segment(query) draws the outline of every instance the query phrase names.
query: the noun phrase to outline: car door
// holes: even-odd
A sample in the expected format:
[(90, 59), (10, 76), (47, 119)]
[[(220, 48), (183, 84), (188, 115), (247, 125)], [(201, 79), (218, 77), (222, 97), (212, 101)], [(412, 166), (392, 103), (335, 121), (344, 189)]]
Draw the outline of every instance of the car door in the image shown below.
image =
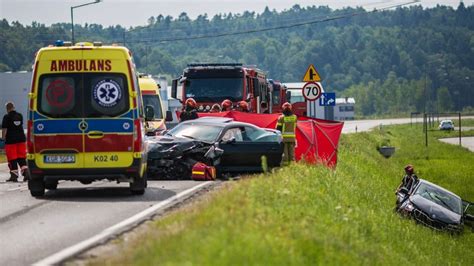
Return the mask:
[(240, 126), (227, 129), (222, 138), (220, 148), (224, 150), (220, 165), (229, 171), (262, 171), (262, 155), (267, 156), (267, 164), (271, 167), (280, 165), (282, 149), (278, 143), (269, 141), (255, 141), (259, 138), (252, 138), (257, 135), (256, 128), (244, 126)]
[(249, 157), (253, 158), (252, 159), (252, 163), (254, 164), (258, 162), (261, 168), (261, 159), (262, 155), (265, 155), (267, 159), (267, 163), (269, 167), (275, 167), (280, 166), (283, 151), (283, 147), (280, 141), (279, 136), (275, 133), (267, 131), (261, 128), (249, 126), (244, 126), (243, 137), (244, 142), (246, 142), (250, 149)]
[(222, 170), (227, 171), (237, 171), (246, 165), (246, 161), (245, 154), (244, 150), (242, 146), (242, 133), (239, 127), (232, 127), (224, 129), (223, 134), (220, 141), (219, 148), (224, 149), (224, 154), (221, 156), (219, 165)]
[(39, 80), (38, 93), (37, 111), (32, 114), (35, 148), (35, 152), (42, 155), (35, 157), (35, 163), (41, 168), (80, 168), (84, 167), (83, 154), (83, 132), (80, 127), (82, 120), (82, 74), (76, 73), (49, 74), (41, 75)]

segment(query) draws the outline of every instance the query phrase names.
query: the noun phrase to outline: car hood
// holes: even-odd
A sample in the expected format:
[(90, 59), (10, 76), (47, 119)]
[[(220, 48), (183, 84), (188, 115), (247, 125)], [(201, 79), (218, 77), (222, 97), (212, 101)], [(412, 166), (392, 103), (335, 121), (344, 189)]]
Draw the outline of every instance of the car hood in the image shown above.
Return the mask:
[(171, 158), (175, 159), (180, 156), (184, 153), (191, 150), (204, 144), (202, 141), (194, 140), (188, 138), (168, 136), (164, 136), (159, 136), (149, 137), (146, 139), (148, 147), (148, 157), (152, 159), (161, 158)]
[(448, 209), (430, 201), (426, 199), (419, 195), (414, 195), (410, 197), (410, 201), (420, 210), (427, 214), (431, 219), (440, 221), (449, 224), (459, 224), (461, 220), (461, 215), (451, 211)]

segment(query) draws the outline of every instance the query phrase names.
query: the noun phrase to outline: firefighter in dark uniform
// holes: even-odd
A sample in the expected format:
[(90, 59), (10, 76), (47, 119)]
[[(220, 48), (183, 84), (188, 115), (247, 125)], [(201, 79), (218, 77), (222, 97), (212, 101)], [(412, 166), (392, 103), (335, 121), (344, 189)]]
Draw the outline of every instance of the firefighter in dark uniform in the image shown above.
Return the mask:
[[(10, 178), (6, 180), (7, 182), (17, 182), (20, 171), (23, 176), (23, 181), (29, 180), (29, 172), (26, 163), (26, 139), (23, 128), (23, 118), (21, 114), (15, 111), (15, 107), (12, 102), (8, 102), (6, 105), (7, 114), (3, 117), (2, 126), (2, 138), (5, 142), (5, 150), (10, 171)], [(20, 169), (17, 168), (19, 164)]]
[(281, 131), (282, 133), (284, 148), (284, 161), (288, 162), (288, 163), (295, 160), (294, 153), (295, 148), (296, 144), (296, 136), (295, 134), (296, 130), (297, 116), (293, 114), (292, 109), (292, 105), (286, 101), (282, 106), (283, 114), (279, 117), (277, 121), (277, 125), (276, 129)]
[(192, 98), (188, 98), (185, 103), (185, 107), (183, 111), (180, 115), (180, 121), (182, 122), (188, 120), (196, 119), (198, 118), (197, 109), (197, 105), (196, 101)]

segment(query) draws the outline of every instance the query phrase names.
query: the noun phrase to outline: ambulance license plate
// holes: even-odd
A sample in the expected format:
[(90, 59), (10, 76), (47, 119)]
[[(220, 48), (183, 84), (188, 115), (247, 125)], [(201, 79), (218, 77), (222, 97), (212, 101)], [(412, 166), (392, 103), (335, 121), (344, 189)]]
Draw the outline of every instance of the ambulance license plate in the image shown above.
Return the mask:
[(73, 155), (45, 155), (44, 158), (44, 163), (75, 163), (75, 156)]

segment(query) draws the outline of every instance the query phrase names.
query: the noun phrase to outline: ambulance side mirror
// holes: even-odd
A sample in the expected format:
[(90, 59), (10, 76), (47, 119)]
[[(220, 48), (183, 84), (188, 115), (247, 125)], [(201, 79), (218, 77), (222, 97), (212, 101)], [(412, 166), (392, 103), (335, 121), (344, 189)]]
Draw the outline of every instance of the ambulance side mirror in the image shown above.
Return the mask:
[(145, 119), (146, 121), (150, 121), (154, 119), (154, 110), (153, 106), (147, 105), (145, 108)]

